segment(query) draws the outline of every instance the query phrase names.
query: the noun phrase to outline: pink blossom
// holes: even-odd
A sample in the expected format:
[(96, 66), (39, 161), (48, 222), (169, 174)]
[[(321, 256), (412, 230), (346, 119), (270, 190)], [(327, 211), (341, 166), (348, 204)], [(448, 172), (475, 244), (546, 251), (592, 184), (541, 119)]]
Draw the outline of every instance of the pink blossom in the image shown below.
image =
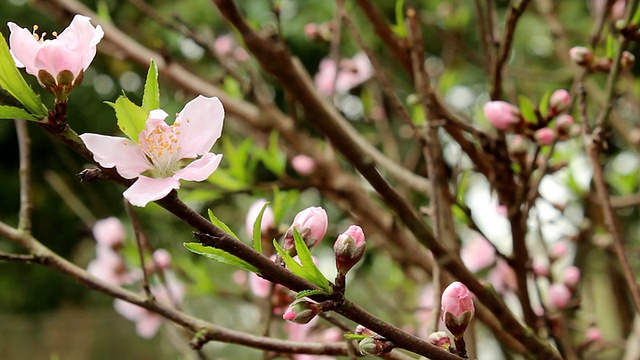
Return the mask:
[(565, 308), (569, 303), (571, 299), (571, 293), (569, 289), (563, 284), (558, 283), (554, 283), (549, 287), (548, 292), (548, 296), (551, 304), (559, 309)]
[(234, 49), (233, 54), (234, 59), (239, 62), (244, 62), (248, 60), (249, 60), (250, 56), (248, 52), (243, 48), (242, 47), (238, 47)]
[(304, 26), (304, 33), (307, 38), (311, 40), (315, 40), (318, 36), (318, 24), (314, 23), (309, 23)]
[(491, 265), (495, 262), (495, 249), (488, 240), (482, 236), (478, 235), (472, 238), (461, 250), (460, 256), (464, 264), (470, 271), (475, 272), (483, 269)]
[(520, 122), (520, 112), (518, 108), (504, 101), (490, 101), (483, 106), (484, 114), (491, 125), (501, 130), (505, 130)]
[(336, 266), (338, 270), (338, 273), (343, 275), (347, 273), (355, 264), (361, 260), (364, 255), (366, 247), (365, 235), (361, 227), (354, 225), (352, 225), (342, 234), (338, 236), (338, 237), (334, 244), (334, 250), (336, 257)]
[(618, 20), (622, 20), (624, 17), (626, 10), (626, 5), (625, 0), (615, 0), (615, 1), (611, 7), (610, 13), (611, 15), (612, 20), (616, 21)]
[(272, 283), (265, 279), (252, 272), (249, 275), (249, 288), (252, 294), (257, 297), (261, 298), (265, 298), (269, 295)]
[(601, 341), (602, 339), (602, 331), (596, 326), (592, 326), (587, 329), (585, 334), (586, 340), (590, 342), (594, 342)]
[(536, 259), (537, 260), (534, 260), (532, 265), (533, 271), (535, 275), (541, 277), (545, 277), (549, 276), (549, 266), (547, 262)]
[(108, 218), (96, 221), (93, 227), (93, 234), (99, 246), (113, 247), (112, 248), (122, 245), (124, 243), (125, 235), (125, 230), (123, 225), (119, 219), (115, 217), (110, 217)]
[(568, 109), (571, 104), (571, 97), (568, 91), (564, 89), (560, 89), (555, 91), (554, 91), (550, 97), (549, 101), (550, 107), (556, 114)]
[[(208, 152), (221, 134), (224, 115), (224, 109), (217, 97), (207, 98), (201, 95), (185, 105), (184, 109), (179, 113), (176, 120), (171, 126), (163, 120), (169, 115), (161, 109), (151, 111), (147, 120), (145, 129), (140, 132), (137, 142), (124, 138), (87, 133), (80, 136), (89, 150), (93, 152), (95, 161), (105, 168), (115, 167), (120, 176), (129, 179), (139, 178), (122, 194), (130, 203), (137, 206), (145, 206), (148, 202), (163, 199), (171, 190), (180, 188), (180, 179), (191, 181), (204, 181), (217, 169), (223, 156)], [(183, 167), (185, 160), (191, 160), (201, 155), (202, 156)]]
[(291, 164), (294, 170), (301, 175), (306, 176), (312, 175), (315, 170), (316, 166), (314, 159), (308, 156), (304, 155), (297, 155), (291, 159)]
[(305, 241), (306, 245), (310, 248), (316, 245), (325, 236), (328, 226), (328, 217), (326, 211), (321, 207), (309, 207), (296, 215), (291, 226), (285, 235), (283, 246), (285, 250), (290, 251), (295, 249), (293, 233), (295, 227), (301, 236)]
[(555, 140), (556, 138), (556, 134), (554, 130), (546, 127), (537, 130), (534, 135), (537, 141), (540, 145), (548, 145), (552, 144)]
[(161, 269), (166, 269), (170, 267), (172, 261), (170, 253), (166, 250), (161, 248), (156, 250), (152, 253), (152, 257), (157, 267)]
[[(264, 199), (258, 199), (251, 205), (247, 213), (245, 224), (245, 230), (248, 236), (251, 238), (253, 237), (253, 227), (256, 220), (262, 208), (267, 201)], [(260, 228), (261, 232), (266, 231), (271, 228), (275, 228), (275, 216), (272, 209), (268, 206), (264, 211), (263, 215)]]
[(552, 260), (556, 260), (565, 256), (568, 252), (568, 246), (566, 242), (564, 241), (559, 241), (551, 246), (549, 250), (549, 254)]
[(457, 317), (459, 317), (466, 312), (474, 313), (475, 309), (473, 302), (473, 295), (464, 284), (457, 281), (455, 281), (448, 286), (442, 293), (441, 304), (443, 314), (450, 313)]
[(562, 275), (562, 278), (565, 285), (570, 288), (575, 288), (575, 286), (579, 283), (581, 276), (581, 272), (579, 268), (575, 266), (569, 266), (569, 267), (565, 269)]
[(333, 94), (334, 91), (340, 93), (346, 93), (351, 89), (369, 80), (373, 75), (373, 68), (366, 54), (362, 53), (358, 53), (353, 58), (341, 60), (338, 65), (332, 59), (326, 58), (321, 61), (318, 73), (314, 76), (314, 81), (320, 93), (327, 96)]
[(590, 65), (593, 60), (593, 53), (588, 48), (580, 46), (575, 46), (577, 47), (572, 47), (569, 51), (569, 55), (572, 60), (577, 64), (583, 66)]
[(234, 40), (232, 36), (228, 34), (226, 34), (217, 37), (214, 41), (214, 49), (217, 55), (222, 57), (230, 55), (233, 51), (236, 45)]
[(53, 39), (40, 38), (29, 30), (25, 28), (21, 28), (13, 22), (8, 23), (11, 33), (9, 40), (12, 55), (17, 67), (24, 67), (29, 74), (37, 76), (40, 70), (44, 70), (55, 78), (62, 70), (69, 70), (76, 77), (88, 68), (96, 53), (96, 46), (104, 34), (101, 26), (93, 27), (90, 22), (90, 18), (80, 15), (76, 15), (68, 27)]
[(517, 289), (517, 280), (515, 272), (512, 267), (508, 265), (506, 261), (502, 259), (498, 259), (495, 266), (489, 273), (487, 277), (488, 280), (494, 287), (498, 292), (503, 293)]
[(110, 247), (97, 245), (96, 250), (96, 258), (89, 263), (86, 270), (92, 275), (111, 284), (120, 285), (130, 283), (132, 279), (120, 254), (116, 252)]

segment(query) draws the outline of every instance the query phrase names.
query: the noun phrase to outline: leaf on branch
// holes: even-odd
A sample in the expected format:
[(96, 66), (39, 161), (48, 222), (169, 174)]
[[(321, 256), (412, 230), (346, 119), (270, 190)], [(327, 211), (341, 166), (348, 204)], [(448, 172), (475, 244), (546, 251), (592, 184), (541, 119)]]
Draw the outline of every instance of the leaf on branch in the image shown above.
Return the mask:
[(239, 240), (239, 237), (223, 222), (216, 217), (210, 209), (209, 208), (208, 213), (210, 220), (213, 224), (221, 229), (230, 235), (237, 240)]
[(5, 39), (0, 33), (0, 88), (5, 90), (22, 104), (27, 110), (31, 114), (36, 118), (43, 118), (47, 116), (47, 108), (42, 103), (39, 97), (26, 82), (16, 66)]
[(120, 129), (124, 133), (133, 141), (137, 143), (139, 134), (145, 127), (145, 123), (148, 117), (148, 113), (128, 99), (124, 94), (118, 98), (113, 106), (116, 112), (117, 122)]
[(220, 249), (215, 248), (207, 246), (194, 242), (189, 243), (183, 243), (184, 246), (190, 251), (194, 253), (219, 262), (237, 267), (258, 274), (262, 274), (257, 268), (243, 260)]
[(263, 216), (265, 211), (269, 205), (269, 202), (265, 202), (256, 219), (253, 225), (253, 247), (257, 252), (262, 253), (261, 228), (261, 225)]
[(145, 84), (144, 88), (144, 92), (142, 102), (142, 109), (148, 114), (150, 111), (155, 110), (160, 108), (160, 93), (158, 79), (158, 69), (156, 63), (152, 60), (151, 60)]
[(298, 292), (296, 295), (296, 299), (299, 299), (305, 297), (314, 296), (312, 295), (328, 294), (326, 291), (322, 290), (305, 290)]
[(344, 337), (348, 339), (354, 340), (358, 340), (356, 341), (362, 340), (368, 337), (367, 335), (359, 334), (344, 334)]
[(519, 107), (522, 115), (525, 120), (529, 123), (535, 124), (538, 122), (537, 118), (535, 114), (535, 106), (531, 100), (524, 96), (520, 95), (519, 98)]
[(0, 119), (17, 119), (35, 121), (40, 120), (23, 109), (11, 106), (0, 105)]

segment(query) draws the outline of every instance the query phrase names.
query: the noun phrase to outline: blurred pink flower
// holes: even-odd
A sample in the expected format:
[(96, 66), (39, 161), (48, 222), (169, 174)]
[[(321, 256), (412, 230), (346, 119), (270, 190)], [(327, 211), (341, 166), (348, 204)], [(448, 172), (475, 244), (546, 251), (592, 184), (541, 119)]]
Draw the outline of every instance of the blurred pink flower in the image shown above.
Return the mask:
[[(288, 340), (299, 342), (316, 342), (325, 343), (340, 342), (344, 340), (343, 332), (339, 329), (334, 327), (319, 331), (313, 331), (317, 324), (317, 317), (307, 324), (302, 325), (289, 322), (285, 322), (285, 331), (288, 335)], [(293, 354), (293, 359), (298, 360), (334, 360), (337, 358), (330, 356), (324, 356), (304, 354)]]
[(562, 241), (562, 240), (555, 243), (550, 247), (549, 251), (549, 255), (552, 260), (556, 260), (561, 258), (568, 254), (568, 245), (566, 241)]
[(92, 275), (113, 285), (120, 285), (130, 283), (132, 279), (121, 256), (109, 247), (99, 246), (96, 249), (96, 258), (89, 263), (86, 270)]
[(232, 54), (233, 50), (236, 46), (235, 41), (232, 36), (228, 34), (223, 35), (219, 36), (215, 39), (214, 44), (214, 49), (217, 55), (223, 57)]
[(18, 68), (24, 67), (29, 74), (39, 77), (39, 72), (43, 70), (57, 80), (57, 75), (62, 71), (66, 70), (71, 72), (75, 78), (87, 69), (94, 58), (96, 53), (96, 46), (102, 38), (104, 34), (101, 26), (93, 27), (88, 16), (76, 15), (66, 29), (58, 35), (53, 39), (44, 39), (44, 32), (42, 38), (25, 28), (21, 28), (13, 22), (9, 22), (8, 26), (11, 32), (9, 39), (12, 55)]
[(586, 331), (585, 336), (586, 340), (590, 342), (594, 342), (601, 341), (602, 339), (602, 332), (599, 327), (595, 326), (590, 326)]
[(297, 155), (291, 159), (291, 164), (294, 170), (301, 175), (307, 176), (312, 175), (315, 170), (316, 165), (314, 159), (308, 156), (304, 155)]
[(549, 102), (550, 107), (552, 113), (556, 114), (564, 111), (568, 109), (571, 104), (571, 97), (568, 91), (564, 89), (560, 89), (555, 91), (554, 91), (550, 97)]
[(266, 298), (269, 294), (271, 286), (271, 282), (263, 278), (252, 272), (249, 275), (249, 288), (251, 292), (254, 296), (262, 298)]
[[(151, 201), (162, 199), (172, 190), (180, 187), (180, 179), (191, 181), (202, 181), (207, 179), (217, 168), (223, 156), (208, 152), (221, 134), (223, 124), (224, 110), (217, 97), (207, 98), (200, 95), (185, 105), (171, 126), (163, 120), (169, 115), (161, 109), (151, 111), (147, 120), (145, 129), (140, 132), (138, 143), (125, 138), (86, 133), (79, 136), (94, 155), (94, 160), (107, 169), (114, 167), (121, 176), (128, 179), (139, 178), (122, 194), (134, 206), (145, 206)], [(184, 161), (195, 159), (184, 167)], [(150, 173), (151, 177), (142, 174)]]
[(549, 264), (545, 261), (535, 259), (532, 264), (532, 268), (535, 275), (539, 277), (545, 277), (549, 276)]
[[(255, 200), (248, 210), (245, 222), (245, 230), (250, 239), (253, 237), (253, 227), (256, 220), (262, 208), (267, 201), (264, 199)], [(266, 231), (271, 228), (275, 228), (275, 216), (271, 207), (267, 207), (264, 212), (263, 215), (260, 228), (261, 232)]]
[(320, 93), (327, 96), (331, 95), (334, 91), (338, 93), (346, 93), (351, 89), (369, 80), (373, 75), (373, 68), (366, 54), (362, 53), (358, 53), (352, 59), (344, 59), (340, 61), (338, 67), (333, 59), (327, 58), (323, 59), (320, 64), (318, 73), (314, 76), (314, 81)]
[(490, 271), (487, 277), (488, 281), (492, 284), (497, 292), (504, 293), (517, 289), (517, 282), (516, 275), (514, 271), (508, 264), (505, 260), (501, 259), (497, 259), (495, 267)]
[(537, 142), (541, 145), (549, 145), (553, 143), (556, 138), (556, 134), (554, 130), (549, 128), (543, 128), (539, 129), (535, 132), (534, 136)]
[(170, 253), (166, 250), (161, 248), (156, 250), (152, 253), (152, 257), (156, 265), (157, 266), (161, 269), (166, 269), (170, 267), (172, 261)]
[(104, 246), (114, 248), (123, 244), (125, 239), (125, 230), (121, 221), (115, 217), (110, 217), (96, 221), (92, 229), (94, 237), (99, 246)]
[(521, 121), (520, 112), (518, 108), (504, 101), (491, 101), (487, 103), (483, 107), (484, 114), (489, 123), (498, 129), (505, 130), (509, 128), (513, 125), (517, 124)]
[(463, 262), (470, 271), (475, 272), (483, 269), (491, 265), (495, 262), (495, 249), (487, 239), (480, 235), (476, 235), (462, 247), (460, 255)]
[(578, 283), (579, 283), (581, 276), (581, 272), (579, 268), (575, 266), (569, 266), (569, 267), (565, 269), (562, 275), (562, 278), (565, 285), (570, 288), (575, 288)]
[(549, 287), (548, 291), (548, 295), (550, 303), (555, 307), (559, 309), (565, 308), (569, 303), (571, 299), (571, 293), (569, 289), (563, 284), (558, 283), (554, 283)]

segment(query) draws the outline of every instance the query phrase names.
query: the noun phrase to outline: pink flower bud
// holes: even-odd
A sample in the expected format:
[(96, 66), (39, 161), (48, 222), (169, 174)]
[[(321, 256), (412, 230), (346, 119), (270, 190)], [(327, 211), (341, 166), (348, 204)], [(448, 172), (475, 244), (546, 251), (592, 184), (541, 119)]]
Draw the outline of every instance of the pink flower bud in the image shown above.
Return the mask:
[(170, 253), (166, 250), (161, 248), (154, 251), (152, 256), (155, 263), (160, 269), (166, 269), (170, 267), (172, 262)]
[(563, 273), (562, 277), (565, 285), (570, 288), (574, 289), (579, 282), (581, 277), (581, 272), (579, 268), (575, 266), (569, 266)]
[(539, 260), (534, 260), (532, 266), (534, 274), (539, 277), (545, 277), (549, 276), (549, 266), (546, 262)]
[(446, 332), (442, 331), (432, 332), (428, 337), (426, 341), (433, 345), (444, 349), (448, 351), (451, 346), (451, 341), (449, 337)]
[(635, 63), (635, 56), (631, 53), (627, 51), (624, 51), (621, 58), (620, 63), (622, 69), (627, 70), (632, 69)]
[(309, 207), (296, 215), (291, 226), (285, 235), (283, 246), (284, 250), (289, 251), (291, 255), (295, 254), (295, 246), (293, 234), (293, 229), (295, 228), (304, 240), (306, 245), (310, 248), (316, 245), (325, 236), (328, 226), (328, 217), (326, 211), (320, 207)]
[(93, 234), (99, 246), (104, 246), (113, 248), (117, 248), (124, 243), (125, 235), (125, 230), (123, 225), (119, 219), (115, 217), (111, 217), (96, 221), (93, 227)]
[(372, 336), (377, 335), (376, 333), (369, 329), (361, 325), (357, 325), (357, 326), (354, 332), (357, 335), (363, 335)]
[[(249, 208), (245, 222), (245, 230), (250, 239), (253, 237), (253, 227), (262, 208), (267, 201), (264, 199), (258, 199)], [(260, 231), (263, 232), (275, 228), (275, 216), (272, 209), (268, 206), (264, 211), (260, 227)]]
[(568, 91), (564, 89), (557, 90), (550, 96), (549, 103), (552, 113), (557, 114), (562, 112), (568, 109), (571, 104), (571, 97)]
[(384, 354), (389, 352), (394, 349), (393, 343), (385, 339), (371, 337), (367, 337), (359, 342), (358, 345), (362, 354), (365, 355), (379, 355)]
[(593, 59), (593, 54), (587, 47), (577, 46), (570, 49), (569, 52), (570, 58), (577, 64), (581, 66), (588, 66), (592, 63)]
[(555, 141), (556, 135), (555, 131), (552, 129), (548, 128), (543, 128), (539, 129), (535, 132), (534, 136), (537, 142), (541, 145), (549, 145), (553, 143)]
[(235, 46), (235, 42), (232, 36), (227, 34), (217, 37), (214, 41), (214, 49), (217, 55), (223, 57), (231, 55)]
[(301, 175), (306, 176), (312, 175), (315, 170), (316, 166), (314, 159), (308, 156), (304, 155), (297, 155), (291, 159), (291, 164), (294, 170)]
[(338, 273), (343, 275), (347, 273), (355, 264), (361, 260), (365, 252), (366, 246), (365, 237), (362, 229), (358, 226), (352, 224), (344, 233), (339, 236), (334, 244), (334, 249), (336, 257), (336, 268), (338, 269)]
[(558, 283), (554, 283), (549, 287), (548, 292), (548, 296), (551, 304), (556, 308), (561, 309), (567, 307), (571, 299), (572, 295), (569, 289), (563, 284)]
[(564, 241), (560, 241), (554, 244), (553, 244), (549, 250), (549, 255), (552, 260), (556, 260), (561, 258), (568, 254), (568, 246), (566, 242)]
[(319, 305), (308, 301), (304, 299), (297, 299), (290, 305), (283, 315), (283, 319), (298, 324), (306, 324), (310, 322), (319, 312)]
[(625, 19), (624, 18), (624, 17), (626, 10), (626, 5), (624, 0), (614, 0), (616, 1), (612, 4), (610, 12), (612, 20), (616, 21)]
[(473, 295), (464, 284), (456, 281), (448, 286), (442, 293), (441, 302), (442, 312), (445, 325), (454, 336), (458, 339), (462, 337), (474, 314), (475, 310), (473, 299)]
[(574, 124), (574, 119), (571, 115), (563, 114), (565, 115), (560, 115), (557, 119), (555, 123), (555, 129), (558, 135), (558, 139), (563, 141), (568, 140), (571, 136), (571, 131)]
[(492, 101), (485, 104), (483, 109), (485, 116), (489, 122), (491, 124), (498, 129), (505, 130), (509, 128), (513, 125), (517, 124), (521, 121), (520, 112), (518, 108), (504, 101)]
[(316, 40), (319, 36), (318, 24), (314, 23), (309, 23), (304, 26), (304, 33), (308, 40)]
[(514, 157), (518, 158), (523, 156), (527, 154), (528, 148), (527, 144), (523, 136), (519, 135), (515, 135), (508, 143), (508, 150), (510, 154)]
[(600, 329), (596, 326), (592, 326), (587, 329), (587, 330), (585, 334), (585, 337), (588, 342), (597, 342), (602, 340), (602, 333)]

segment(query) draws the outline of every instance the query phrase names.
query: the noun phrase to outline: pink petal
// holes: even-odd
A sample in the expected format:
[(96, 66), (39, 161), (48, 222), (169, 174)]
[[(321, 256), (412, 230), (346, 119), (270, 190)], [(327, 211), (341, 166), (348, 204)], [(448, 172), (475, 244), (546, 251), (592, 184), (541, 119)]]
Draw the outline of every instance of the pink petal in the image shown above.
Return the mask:
[(43, 69), (55, 77), (59, 73), (64, 70), (69, 70), (76, 76), (82, 69), (82, 54), (75, 51), (76, 44), (60, 39), (54, 40), (45, 40), (36, 55), (35, 61), (35, 65), (39, 68)]
[(96, 46), (105, 34), (99, 24), (95, 29), (90, 22), (90, 18), (82, 15), (76, 15), (70, 24), (56, 39), (70, 43), (69, 49), (73, 51), (73, 55), (77, 58), (79, 66), (78, 70), (86, 70), (95, 56), (96, 52)]
[(137, 177), (143, 172), (152, 168), (152, 166), (147, 160), (140, 150), (137, 144), (125, 138), (86, 133), (79, 136), (87, 147), (94, 155), (94, 160), (104, 167), (109, 168), (116, 167), (117, 172), (125, 178), (130, 179)]
[(34, 37), (32, 33), (27, 29), (21, 28), (16, 24), (9, 21), (8, 26), (11, 32), (9, 39), (9, 43), (11, 48), (11, 54), (14, 59), (17, 67), (25, 67), (27, 72), (32, 75), (37, 75), (39, 70), (35, 65), (36, 54), (41, 45)]
[(140, 176), (137, 181), (126, 190), (123, 194), (126, 199), (133, 205), (141, 207), (146, 206), (149, 202), (161, 199), (168, 195), (171, 190), (180, 188), (180, 184), (178, 180), (173, 178), (165, 178), (155, 179), (144, 176)]
[(194, 158), (198, 155), (202, 155), (208, 152), (221, 134), (224, 116), (224, 110), (222, 105), (217, 97), (208, 98), (201, 95), (186, 104), (184, 108), (179, 114), (176, 123), (180, 125), (179, 146), (181, 147), (180, 154), (180, 158)]
[(155, 336), (162, 324), (162, 317), (156, 313), (152, 313), (147, 311), (144, 316), (137, 320), (136, 325), (136, 331), (138, 335), (146, 339), (149, 339)]
[(114, 302), (113, 306), (117, 313), (118, 313), (129, 320), (136, 321), (142, 317), (146, 311), (146, 309), (134, 304), (125, 301), (117, 298)]
[(174, 179), (182, 179), (190, 181), (201, 181), (205, 180), (216, 170), (220, 163), (222, 158), (221, 154), (206, 153), (205, 155), (191, 163), (181, 170), (175, 172)]

